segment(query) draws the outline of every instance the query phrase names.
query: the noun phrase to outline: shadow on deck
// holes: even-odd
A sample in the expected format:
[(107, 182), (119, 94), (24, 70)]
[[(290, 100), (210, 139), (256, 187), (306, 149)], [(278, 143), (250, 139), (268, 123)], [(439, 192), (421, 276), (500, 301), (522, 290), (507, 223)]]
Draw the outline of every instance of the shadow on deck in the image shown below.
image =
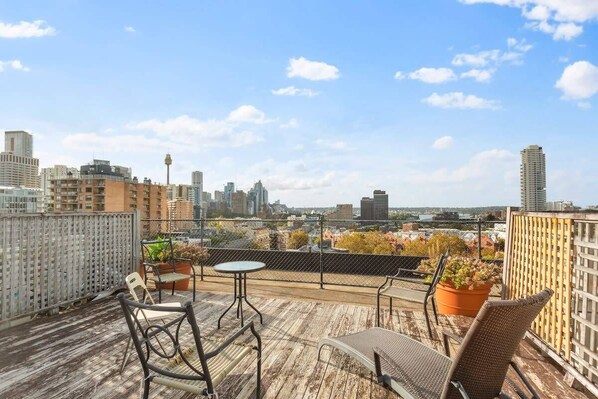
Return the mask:
[[(131, 356), (123, 377), (119, 376), (119, 367), (128, 336), (128, 330), (117, 301), (113, 298), (106, 298), (60, 315), (38, 318), (25, 324), (0, 332), (0, 346), (2, 353), (0, 360), (0, 398), (138, 398), (142, 373), (140, 365), (135, 355)], [(264, 314), (264, 324), (259, 326), (259, 320), (250, 309), (245, 311), (246, 319), (255, 320), (263, 341), (263, 398), (395, 398), (396, 396), (375, 383), (369, 371), (337, 351), (323, 350), (322, 362), (317, 361), (317, 343), (321, 337), (355, 332), (373, 325), (375, 317), (375, 308), (369, 305), (343, 304), (283, 297), (253, 295), (250, 288), (249, 293), (252, 303)], [(586, 398), (583, 394), (565, 386), (558, 370), (526, 343), (521, 343), (515, 360), (523, 369), (543, 397), (574, 398)], [(203, 336), (222, 338), (240, 326), (232, 311), (223, 320), (223, 329), (216, 330), (216, 320), (230, 303), (232, 294), (199, 292), (194, 306)], [(220, 398), (253, 398), (255, 388), (255, 357), (247, 356), (218, 387)], [(423, 313), (411, 310), (394, 311), (392, 316), (384, 311), (384, 322), (386, 327), (409, 335), (438, 350), (442, 350), (440, 339), (428, 340)], [(466, 318), (441, 316), (438, 332), (445, 328), (463, 336), (470, 321)], [(151, 398), (189, 398), (193, 396), (153, 384)], [(179, 292), (173, 297), (166, 295), (164, 301), (184, 301), (192, 296), (187, 292)]]

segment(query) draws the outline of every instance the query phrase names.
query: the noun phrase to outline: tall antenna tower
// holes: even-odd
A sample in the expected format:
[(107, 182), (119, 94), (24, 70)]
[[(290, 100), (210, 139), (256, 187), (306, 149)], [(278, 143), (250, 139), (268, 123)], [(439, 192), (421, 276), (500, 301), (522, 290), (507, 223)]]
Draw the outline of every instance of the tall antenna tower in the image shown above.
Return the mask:
[(168, 186), (170, 184), (169, 180), (170, 172), (169, 174), (170, 168), (171, 163), (172, 165), (172, 160), (171, 155), (167, 153), (165, 158), (164, 162), (167, 167), (167, 180), (166, 182)]

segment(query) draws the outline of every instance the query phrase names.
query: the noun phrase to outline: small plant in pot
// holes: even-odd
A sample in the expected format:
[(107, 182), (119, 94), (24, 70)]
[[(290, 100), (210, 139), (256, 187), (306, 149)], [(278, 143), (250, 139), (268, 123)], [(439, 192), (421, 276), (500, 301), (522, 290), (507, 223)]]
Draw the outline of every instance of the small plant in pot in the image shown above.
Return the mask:
[[(492, 286), (501, 281), (501, 267), (496, 264), (462, 256), (452, 256), (447, 259), (445, 268), (437, 286), (435, 295), (439, 313), (462, 315), (474, 317), (488, 297)], [(437, 263), (436, 259), (428, 259), (421, 262), (418, 271), (433, 272)]]

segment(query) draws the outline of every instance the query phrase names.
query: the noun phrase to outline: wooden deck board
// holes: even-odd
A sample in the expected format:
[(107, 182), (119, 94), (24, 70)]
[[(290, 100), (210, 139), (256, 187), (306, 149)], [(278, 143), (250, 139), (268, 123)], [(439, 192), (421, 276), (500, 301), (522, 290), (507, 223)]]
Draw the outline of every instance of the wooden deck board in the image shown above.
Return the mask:
[[(131, 356), (123, 377), (119, 376), (119, 368), (128, 335), (127, 328), (117, 303), (113, 298), (89, 304), (68, 313), (49, 317), (41, 317), (25, 324), (0, 332), (0, 398), (108, 398), (138, 398), (141, 369), (135, 354)], [(253, 296), (249, 290), (249, 300), (264, 314), (264, 325), (259, 325), (259, 320), (251, 308), (244, 308), (246, 319), (255, 321), (263, 340), (263, 398), (281, 399), (304, 398), (394, 398), (398, 397), (375, 383), (370, 372), (345, 355), (327, 348), (323, 349), (321, 361), (317, 361), (317, 344), (320, 337), (355, 332), (375, 325), (375, 307), (300, 300), (292, 298)], [(515, 359), (524, 369), (543, 397), (586, 398), (583, 394), (566, 386), (557, 370), (527, 343), (522, 343)], [(431, 341), (428, 337), (422, 312), (401, 309), (397, 302), (390, 316), (386, 306), (383, 312), (384, 326), (409, 335), (440, 350), (439, 332), (444, 328), (463, 335), (470, 319), (440, 316), (440, 327), (433, 323), (436, 333)], [(224, 319), (221, 330), (216, 330), (216, 320), (231, 302), (231, 294), (201, 292), (195, 306), (202, 335), (223, 338), (241, 325), (232, 309)], [(219, 386), (220, 398), (249, 399), (255, 396), (255, 356), (247, 356)], [(193, 396), (153, 384), (151, 398), (189, 398)], [(189, 299), (191, 293), (177, 293), (174, 298), (165, 295), (165, 301)], [(250, 340), (252, 335), (246, 334), (243, 339)]]

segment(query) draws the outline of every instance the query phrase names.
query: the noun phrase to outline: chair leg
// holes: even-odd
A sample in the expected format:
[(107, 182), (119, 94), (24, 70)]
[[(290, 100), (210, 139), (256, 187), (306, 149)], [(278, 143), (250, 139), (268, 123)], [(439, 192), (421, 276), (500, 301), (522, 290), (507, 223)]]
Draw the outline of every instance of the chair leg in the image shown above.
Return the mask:
[(432, 302), (432, 307), (435, 318), (436, 324), (439, 325), (438, 315), (437, 313), (437, 309), (434, 297), (433, 296), (431, 300)]
[(129, 335), (124, 355), (121, 363), (120, 374), (122, 375), (126, 364), (128, 360), (130, 355), (129, 351), (132, 340), (131, 336)]
[(162, 287), (160, 283), (159, 292), (159, 299), (158, 303), (161, 303), (161, 293)]
[(172, 286), (172, 290), (171, 295), (174, 296), (174, 294), (176, 282), (173, 282)]
[(376, 321), (376, 327), (380, 327), (380, 296), (378, 293), (377, 298), (377, 304)]
[(389, 311), (391, 319), (392, 319), (392, 314), (393, 300), (391, 296), (389, 299)]
[(150, 383), (149, 379), (145, 379), (144, 384), (144, 386), (143, 399), (148, 399), (149, 397), (149, 393)]
[(195, 276), (192, 276), (193, 280), (193, 302), (195, 302), (196, 298), (196, 281)]
[(431, 326), (427, 309), (427, 302), (424, 302), (424, 314), (426, 322), (427, 328), (428, 328), (429, 338), (432, 339), (432, 333)]
[(256, 399), (259, 399), (261, 396), (261, 351), (258, 352), (257, 367), (257, 382), (256, 395)]

